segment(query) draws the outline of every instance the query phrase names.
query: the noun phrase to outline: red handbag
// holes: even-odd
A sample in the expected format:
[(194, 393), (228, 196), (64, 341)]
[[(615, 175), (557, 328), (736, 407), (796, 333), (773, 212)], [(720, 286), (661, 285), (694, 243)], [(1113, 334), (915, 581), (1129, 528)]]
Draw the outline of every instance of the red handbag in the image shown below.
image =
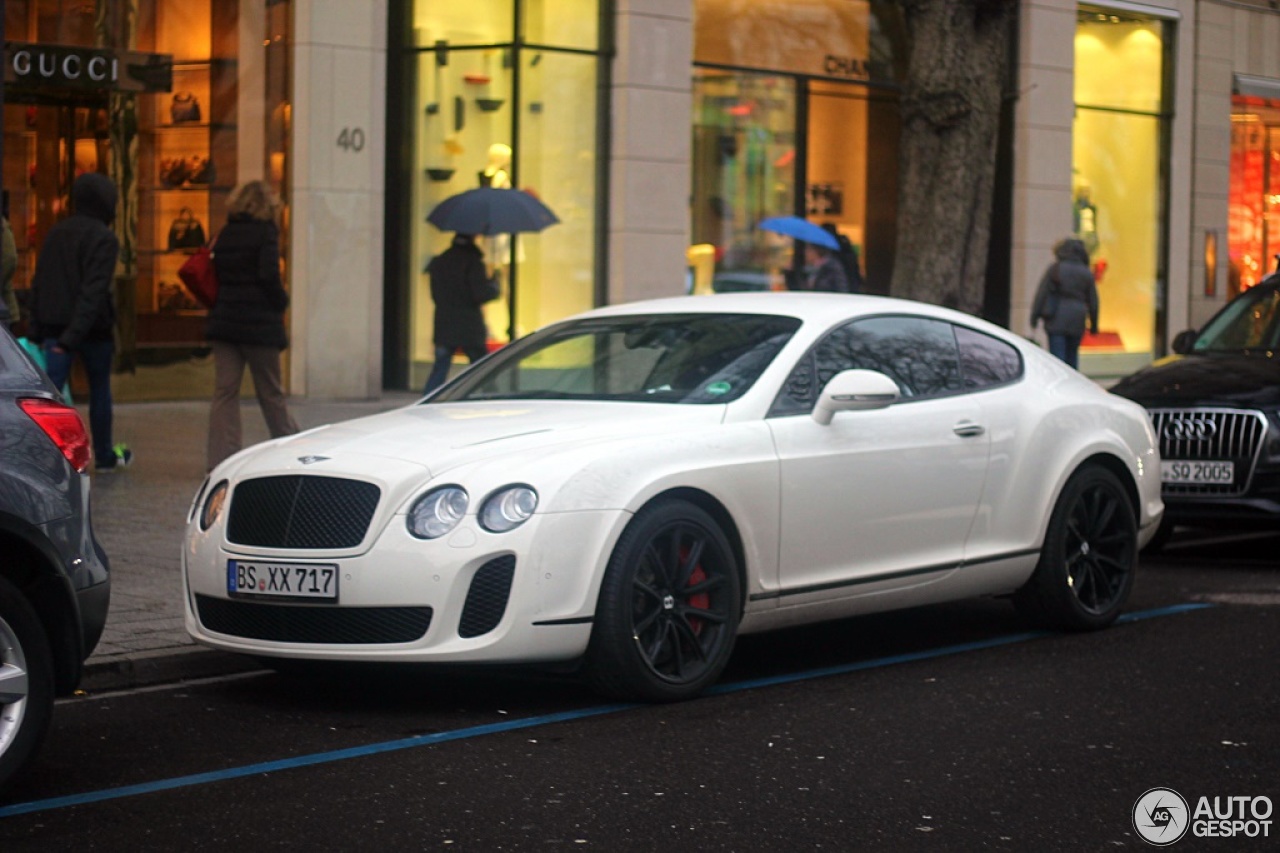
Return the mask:
[(199, 248), (178, 269), (178, 276), (192, 296), (205, 308), (213, 308), (217, 298), (218, 285), (214, 265), (213, 242)]

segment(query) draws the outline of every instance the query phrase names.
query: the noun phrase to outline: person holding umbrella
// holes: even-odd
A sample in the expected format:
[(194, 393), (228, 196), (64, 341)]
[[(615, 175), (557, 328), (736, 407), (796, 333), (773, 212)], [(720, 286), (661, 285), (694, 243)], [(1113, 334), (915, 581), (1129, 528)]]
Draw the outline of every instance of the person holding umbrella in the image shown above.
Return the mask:
[(805, 243), (805, 259), (809, 272), (805, 285), (806, 290), (845, 293), (851, 292), (847, 276), (843, 266), (835, 251), (825, 246), (814, 243)]
[[(480, 187), (462, 192), (444, 199), (427, 215), (427, 221), (442, 231), (465, 235), (480, 235), (487, 236), (508, 235), (513, 246), (517, 234), (539, 232), (560, 221), (555, 214), (540, 200), (528, 191), (511, 188)], [(508, 334), (513, 341), (516, 336), (517, 263), (506, 270)], [(432, 372), (442, 371), (440, 381), (447, 377), (448, 363), (442, 368), (438, 357)], [(437, 285), (436, 276), (432, 275), (433, 296)], [(442, 339), (436, 336), (437, 353)], [(427, 390), (435, 390), (429, 378)], [(440, 318), (437, 313), (436, 328), (440, 328)]]
[(449, 248), (432, 259), (427, 268), (435, 311), (433, 327), (434, 363), (423, 390), (424, 397), (445, 383), (448, 376), (454, 353), (460, 350), (472, 364), (486, 355), (488, 334), (481, 305), (499, 296), (497, 282), (487, 275), (484, 258), (474, 235), (460, 232), (454, 236)]
[(839, 244), (834, 236), (823, 227), (796, 216), (780, 216), (768, 218), (760, 222), (758, 228), (791, 237), (804, 245), (805, 262), (810, 271), (808, 276), (793, 289), (840, 292), (850, 292), (850, 285), (837, 253)]

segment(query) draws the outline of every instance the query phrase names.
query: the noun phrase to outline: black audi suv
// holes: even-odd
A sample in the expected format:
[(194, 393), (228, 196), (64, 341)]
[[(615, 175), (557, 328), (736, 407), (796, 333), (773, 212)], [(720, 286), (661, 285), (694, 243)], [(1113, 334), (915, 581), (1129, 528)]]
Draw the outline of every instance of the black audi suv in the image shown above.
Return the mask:
[(1120, 381), (1111, 390), (1146, 407), (1159, 437), (1165, 521), (1153, 547), (1161, 545), (1173, 526), (1277, 528), (1280, 524), (1280, 276), (1278, 272), (1236, 297), (1198, 331), (1186, 330), (1173, 340), (1174, 354)]
[(86, 429), (76, 409), (64, 402), (56, 389), (5, 328), (0, 328), (0, 793), (15, 780), (34, 755), (48, 728), (55, 696), (72, 692), (78, 684), (84, 663), (100, 639), (107, 616), (110, 586), (108, 562), (92, 531), (89, 502), (91, 449)]

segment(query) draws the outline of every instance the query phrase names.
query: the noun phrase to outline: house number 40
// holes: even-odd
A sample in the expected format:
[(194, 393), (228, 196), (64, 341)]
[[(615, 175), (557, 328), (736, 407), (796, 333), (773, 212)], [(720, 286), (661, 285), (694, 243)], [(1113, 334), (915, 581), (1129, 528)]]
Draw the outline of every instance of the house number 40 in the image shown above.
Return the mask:
[(344, 127), (339, 134), (337, 138), (337, 147), (345, 151), (354, 152), (359, 152), (365, 147), (365, 134), (362, 128), (356, 127), (354, 128)]

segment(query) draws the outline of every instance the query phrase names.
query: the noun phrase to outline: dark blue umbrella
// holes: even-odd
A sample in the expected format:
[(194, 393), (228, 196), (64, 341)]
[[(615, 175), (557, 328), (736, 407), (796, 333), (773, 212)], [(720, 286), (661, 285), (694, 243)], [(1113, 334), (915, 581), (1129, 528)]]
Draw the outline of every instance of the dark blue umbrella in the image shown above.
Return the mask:
[(819, 225), (795, 216), (780, 216), (765, 219), (759, 223), (759, 228), (792, 237), (798, 240), (823, 246), (837, 251), (840, 246), (833, 236)]
[(441, 201), (427, 216), (427, 221), (442, 230), (477, 235), (515, 234), (540, 231), (560, 221), (546, 205), (529, 193), (519, 189), (481, 187), (462, 192)]

